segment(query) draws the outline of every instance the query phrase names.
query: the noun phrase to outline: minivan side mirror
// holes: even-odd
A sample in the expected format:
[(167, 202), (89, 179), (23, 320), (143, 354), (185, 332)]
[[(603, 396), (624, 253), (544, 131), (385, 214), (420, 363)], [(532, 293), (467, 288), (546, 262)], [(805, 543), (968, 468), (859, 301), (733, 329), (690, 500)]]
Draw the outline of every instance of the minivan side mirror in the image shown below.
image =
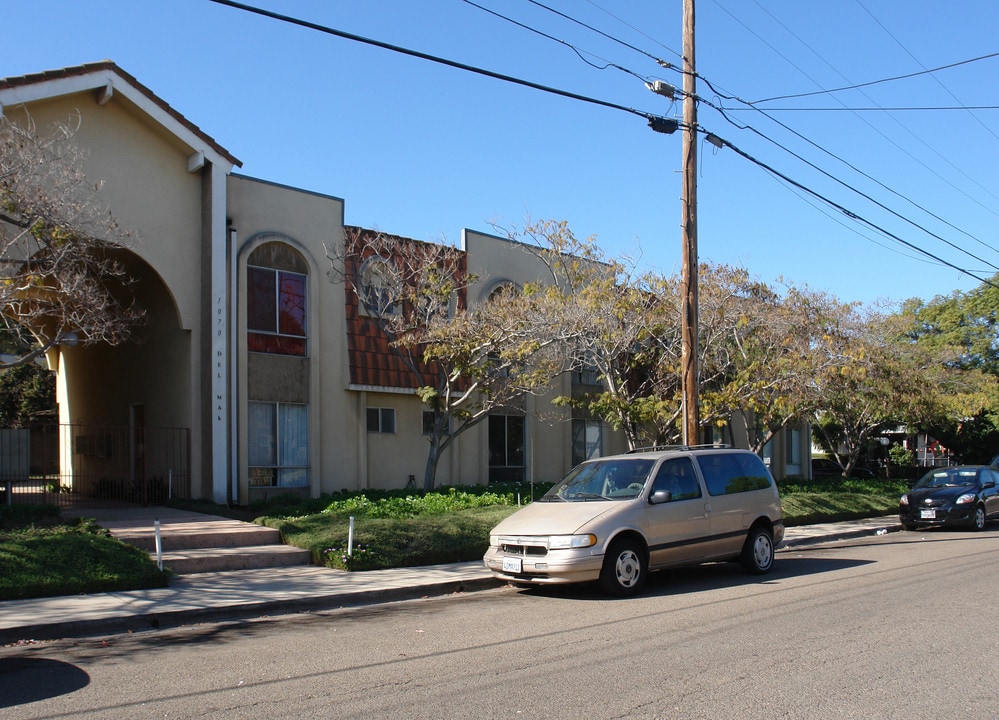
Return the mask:
[(668, 490), (660, 490), (653, 492), (649, 499), (649, 503), (654, 505), (656, 504), (660, 504), (672, 501), (672, 493)]

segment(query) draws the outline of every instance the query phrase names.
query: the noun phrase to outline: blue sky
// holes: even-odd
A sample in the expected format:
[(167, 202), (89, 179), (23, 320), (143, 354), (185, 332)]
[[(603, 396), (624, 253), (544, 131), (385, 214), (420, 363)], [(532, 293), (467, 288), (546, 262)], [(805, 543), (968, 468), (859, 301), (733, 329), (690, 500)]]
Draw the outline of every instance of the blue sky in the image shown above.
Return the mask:
[[(679, 270), (681, 134), (656, 134), (636, 114), (560, 97), (269, 19), (204, 0), (34, 0), (5, 7), (0, 76), (13, 76), (106, 59), (116, 62), (243, 161), (242, 174), (344, 198), (346, 222), (414, 238), (458, 242), (462, 227), (493, 233), (492, 223), (515, 228), (530, 219), (566, 219), (578, 236), (593, 236), (609, 256), (635, 258), (640, 269)], [(972, 288), (996, 273), (999, 265), (999, 123), (997, 110), (967, 108), (998, 104), (999, 56), (852, 90), (764, 102), (766, 98), (826, 91), (930, 70), (999, 52), (999, 4), (991, 0), (910, 0), (697, 0), (696, 53), (700, 96), (726, 113), (701, 104), (698, 124), (798, 183), (868, 221), (858, 223), (730, 150), (699, 142), (698, 207), (700, 260), (743, 266), (762, 281), (786, 281), (865, 303), (921, 298)], [(646, 90), (646, 78), (682, 85), (680, 73), (656, 65), (653, 57), (680, 65), (682, 0), (547, 0), (542, 4), (580, 22), (574, 22), (528, 0), (475, 0), (538, 33), (495, 16), (464, 0), (258, 0), (247, 3), (359, 35), (643, 112), (680, 118), (681, 106)], [(944, 265), (878, 231), (884, 231), (959, 268)]]

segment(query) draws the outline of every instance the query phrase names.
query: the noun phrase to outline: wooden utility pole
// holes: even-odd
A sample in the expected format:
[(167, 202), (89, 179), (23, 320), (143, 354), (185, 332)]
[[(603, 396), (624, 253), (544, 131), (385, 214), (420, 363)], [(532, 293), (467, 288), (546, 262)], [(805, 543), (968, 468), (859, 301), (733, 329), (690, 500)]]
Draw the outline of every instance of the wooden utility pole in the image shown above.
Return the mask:
[(683, 13), (683, 87), (682, 186), (681, 198), (682, 206), (681, 224), (683, 229), (682, 286), (683, 295), (681, 328), (682, 360), (683, 429), (682, 436), (684, 445), (698, 444), (699, 432), (698, 310), (697, 196), (696, 192), (697, 138), (695, 59), (695, 15), (694, 0), (684, 0)]

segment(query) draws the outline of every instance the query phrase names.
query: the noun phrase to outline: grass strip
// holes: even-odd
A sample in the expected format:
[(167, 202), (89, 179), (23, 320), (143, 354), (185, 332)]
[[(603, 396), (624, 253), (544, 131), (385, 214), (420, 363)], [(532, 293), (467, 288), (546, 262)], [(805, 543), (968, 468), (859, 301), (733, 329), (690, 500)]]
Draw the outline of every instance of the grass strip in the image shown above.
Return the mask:
[(87, 522), (75, 525), (61, 525), (0, 531), (0, 600), (8, 600), (163, 587), (167, 585), (168, 576), (157, 568), (148, 555), (109, 536), (107, 532)]

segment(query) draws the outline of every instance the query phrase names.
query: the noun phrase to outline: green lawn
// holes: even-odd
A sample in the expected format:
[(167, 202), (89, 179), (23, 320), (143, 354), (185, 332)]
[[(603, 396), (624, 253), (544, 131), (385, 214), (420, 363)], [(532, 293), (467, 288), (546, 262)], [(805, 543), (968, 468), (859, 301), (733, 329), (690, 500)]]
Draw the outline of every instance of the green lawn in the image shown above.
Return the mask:
[[(425, 497), (401, 492), (378, 492), (343, 494), (300, 502), (280, 498), (267, 506), (230, 512), (224, 507), (202, 502), (184, 504), (189, 509), (221, 515), (233, 514), (280, 530), (286, 542), (311, 550), (314, 563), (349, 570), (361, 570), (479, 560), (487, 548), (489, 530), (527, 499), (531, 491), (521, 488), (492, 488), (443, 489)], [(0, 600), (159, 587), (167, 585), (167, 576), (158, 570), (147, 554), (121, 543), (87, 521), (70, 524), (62, 522), (53, 506), (15, 506), (13, 514), (4, 507), (0, 513)], [(908, 488), (904, 481), (832, 479), (806, 483), (790, 481), (779, 484), (787, 526), (895, 514), (899, 496)], [(351, 516), (355, 517), (352, 556), (346, 554)], [(536, 486), (536, 497), (549, 486)]]
[(69, 524), (59, 522), (57, 512), (38, 516), (38, 506), (16, 506), (13, 512), (4, 508), (0, 530), (0, 600), (6, 600), (159, 587), (167, 586), (168, 576), (159, 570), (146, 553), (114, 539), (105, 531), (86, 521)]

